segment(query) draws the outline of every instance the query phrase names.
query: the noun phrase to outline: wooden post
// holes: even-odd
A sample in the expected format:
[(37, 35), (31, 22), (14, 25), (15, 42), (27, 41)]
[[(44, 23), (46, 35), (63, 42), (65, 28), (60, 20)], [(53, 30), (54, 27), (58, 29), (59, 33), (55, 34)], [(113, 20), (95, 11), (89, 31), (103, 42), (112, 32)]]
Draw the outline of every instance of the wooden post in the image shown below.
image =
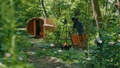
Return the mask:
[(33, 22), (34, 34), (36, 37), (36, 21), (34, 19)]

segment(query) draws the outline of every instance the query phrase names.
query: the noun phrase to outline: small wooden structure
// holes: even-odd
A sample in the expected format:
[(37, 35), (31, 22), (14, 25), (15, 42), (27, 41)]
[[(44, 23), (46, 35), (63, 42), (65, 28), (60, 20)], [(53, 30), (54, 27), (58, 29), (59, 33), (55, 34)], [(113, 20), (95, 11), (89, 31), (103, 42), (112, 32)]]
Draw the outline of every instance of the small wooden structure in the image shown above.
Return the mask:
[(45, 36), (45, 32), (46, 30), (51, 31), (53, 31), (55, 29), (55, 25), (51, 19), (50, 18), (46, 18), (36, 17), (35, 18), (31, 18), (33, 19), (28, 20), (28, 24), (26, 25), (26, 29), (29, 34), (34, 35), (35, 38), (44, 38)]
[(71, 39), (72, 37), (72, 47), (75, 48), (83, 48), (85, 40), (87, 39), (87, 35), (85, 34), (84, 34), (80, 36), (77, 34), (72, 34)]

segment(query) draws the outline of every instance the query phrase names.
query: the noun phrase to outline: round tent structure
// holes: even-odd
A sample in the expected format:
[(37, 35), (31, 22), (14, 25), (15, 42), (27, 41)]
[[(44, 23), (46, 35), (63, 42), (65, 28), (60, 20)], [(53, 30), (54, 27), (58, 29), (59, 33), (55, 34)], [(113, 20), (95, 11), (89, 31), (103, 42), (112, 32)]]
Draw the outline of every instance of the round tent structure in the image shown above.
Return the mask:
[(46, 30), (51, 31), (53, 31), (55, 29), (55, 25), (52, 20), (53, 19), (47, 18), (35, 17), (33, 18), (28, 20), (28, 24), (26, 25), (26, 29), (29, 34), (33, 35), (37, 38), (44, 38), (45, 36), (45, 32)]

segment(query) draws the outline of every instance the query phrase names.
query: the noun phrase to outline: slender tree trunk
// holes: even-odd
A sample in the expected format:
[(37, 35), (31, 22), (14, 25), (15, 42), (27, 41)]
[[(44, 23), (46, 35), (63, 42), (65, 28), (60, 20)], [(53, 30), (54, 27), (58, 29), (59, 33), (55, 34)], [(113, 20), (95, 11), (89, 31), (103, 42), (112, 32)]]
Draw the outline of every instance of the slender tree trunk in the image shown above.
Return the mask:
[[(99, 29), (103, 29), (102, 26), (102, 22), (103, 20), (100, 12), (99, 3), (98, 5), (98, 0), (92, 0), (92, 4), (93, 12), (96, 22), (97, 26)], [(100, 62), (101, 67), (102, 65), (102, 52), (103, 44), (98, 42), (97, 40), (97, 46), (99, 46), (98, 50), (100, 51), (98, 54), (99, 57), (95, 57), (99, 60), (96, 61)], [(99, 36), (103, 42), (103, 39), (101, 31), (99, 31)]]
[(106, 14), (108, 9), (107, 4), (108, 6), (108, 0), (106, 0), (105, 3), (105, 14)]
[(58, 1), (57, 10), (57, 12), (58, 18), (61, 14), (61, 7), (60, 6), (61, 0)]
[(115, 6), (118, 10), (120, 13), (120, 0), (117, 0), (117, 3), (115, 3)]
[(90, 11), (90, 1), (88, 0), (87, 5), (87, 10), (88, 16), (90, 13), (89, 14)]
[(97, 27), (100, 28), (101, 28), (102, 24), (101, 22), (103, 21), (102, 18), (100, 11), (99, 4), (98, 5), (98, 0), (92, 0), (92, 2), (93, 14), (95, 18)]
[(47, 17), (48, 17), (47, 14), (46, 9), (45, 11), (44, 1), (43, 0), (39, 0), (42, 7), (44, 16)]
[(119, 18), (119, 23), (120, 21), (120, 0), (117, 0), (117, 4), (116, 2), (115, 6), (118, 10), (119, 12), (119, 16), (118, 14)]
[(118, 9), (120, 13), (120, 0), (117, 0), (118, 5)]

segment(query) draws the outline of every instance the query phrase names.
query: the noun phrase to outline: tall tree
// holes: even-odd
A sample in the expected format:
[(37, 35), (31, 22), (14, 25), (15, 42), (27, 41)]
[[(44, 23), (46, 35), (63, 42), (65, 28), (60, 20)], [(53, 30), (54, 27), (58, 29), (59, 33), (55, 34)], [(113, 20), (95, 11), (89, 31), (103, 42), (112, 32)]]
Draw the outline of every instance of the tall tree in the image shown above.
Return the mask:
[(44, 1), (42, 0), (40, 0), (40, 3), (42, 7), (44, 16), (47, 17), (48, 17), (44, 4)]
[(117, 0), (118, 5), (118, 9), (120, 13), (120, 0)]
[(92, 0), (92, 2), (93, 14), (95, 18), (97, 27), (100, 28), (101, 28), (102, 24), (101, 22), (103, 21), (100, 10), (98, 2), (98, 0)]
[(117, 0), (118, 5), (119, 15), (119, 23), (120, 21), (120, 0)]
[(118, 10), (120, 13), (120, 0), (117, 0), (117, 3), (115, 3), (115, 6)]

